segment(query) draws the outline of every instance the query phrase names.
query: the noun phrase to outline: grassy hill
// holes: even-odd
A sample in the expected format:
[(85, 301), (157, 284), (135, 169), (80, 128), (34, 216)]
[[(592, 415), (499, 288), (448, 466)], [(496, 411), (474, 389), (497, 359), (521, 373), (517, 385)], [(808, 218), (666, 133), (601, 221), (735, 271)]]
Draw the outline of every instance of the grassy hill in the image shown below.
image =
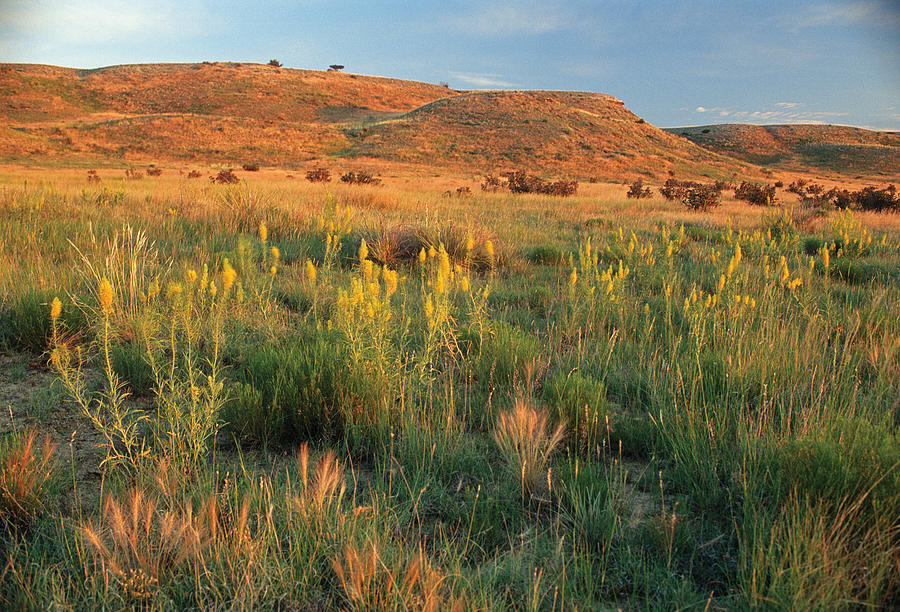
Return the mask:
[(851, 127), (828, 125), (778, 125), (762, 126), (742, 124), (715, 125), (666, 129), (670, 133), (682, 136), (707, 149), (755, 164), (786, 170), (813, 171), (826, 171), (891, 179), (900, 176), (900, 133), (874, 131)]
[(478, 91), (459, 94), (429, 103), (401, 116), (347, 132), (352, 141), (352, 154), (431, 164), (448, 164), (491, 171), (515, 166), (577, 176), (663, 176), (670, 170), (683, 174), (721, 176), (749, 170), (731, 159), (705, 150), (649, 124), (628, 110), (621, 101), (609, 95), (578, 92), (539, 91)]
[(568, 92), (458, 92), (439, 85), (342, 73), (288, 69), (256, 64), (205, 63), (116, 66), (91, 70), (17, 64), (0, 65), (0, 92), (6, 101), (0, 108), (6, 126), (0, 129), (0, 157), (8, 161), (79, 163), (162, 161), (170, 160), (234, 164), (249, 162), (265, 165), (298, 166), (317, 159), (364, 157), (486, 172), (514, 168), (547, 174), (620, 179), (629, 176), (664, 176), (668, 170), (685, 175), (727, 176), (752, 171), (746, 164), (718, 155), (654, 127), (627, 110), (621, 101), (603, 94)]

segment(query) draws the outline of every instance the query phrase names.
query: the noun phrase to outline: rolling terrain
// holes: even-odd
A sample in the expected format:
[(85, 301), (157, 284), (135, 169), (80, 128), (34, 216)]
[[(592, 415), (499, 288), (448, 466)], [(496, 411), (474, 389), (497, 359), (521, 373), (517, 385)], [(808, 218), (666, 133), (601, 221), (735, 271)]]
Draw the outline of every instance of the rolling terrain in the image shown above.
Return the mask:
[(891, 180), (900, 176), (900, 133), (875, 131), (852, 127), (831, 125), (776, 125), (762, 126), (743, 124), (723, 124), (694, 127), (670, 128), (666, 131), (685, 137), (701, 147), (751, 163), (782, 170), (827, 172), (874, 177), (881, 177)]
[(119, 66), (90, 70), (31, 65), (5, 65), (0, 68), (0, 91), (7, 101), (0, 110), (5, 126), (0, 129), (0, 156), (9, 161), (61, 160), (65, 162), (101, 163), (111, 158), (133, 162), (182, 161), (233, 164), (249, 162), (265, 165), (293, 167), (313, 160), (364, 157), (486, 172), (515, 168), (590, 178), (659, 177), (671, 170), (684, 175), (725, 177), (754, 171), (749, 165), (708, 151), (651, 125), (627, 110), (621, 101), (608, 95), (578, 92), (496, 91), (457, 92), (444, 86), (334, 72), (295, 70), (253, 64), (205, 63)]

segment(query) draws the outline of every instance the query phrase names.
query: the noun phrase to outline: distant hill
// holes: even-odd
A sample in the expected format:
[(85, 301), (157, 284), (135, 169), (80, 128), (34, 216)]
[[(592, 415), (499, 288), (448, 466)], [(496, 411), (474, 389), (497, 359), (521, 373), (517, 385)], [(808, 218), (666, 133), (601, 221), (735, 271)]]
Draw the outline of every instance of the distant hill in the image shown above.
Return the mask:
[(795, 124), (762, 126), (743, 124), (724, 124), (666, 129), (669, 133), (679, 135), (704, 148), (751, 163), (784, 170), (807, 171), (824, 171), (900, 180), (900, 132), (884, 132), (844, 126)]
[(482, 173), (516, 169), (548, 175), (622, 180), (641, 176), (661, 178), (674, 171), (678, 176), (726, 177), (758, 174), (758, 169), (654, 127), (626, 109), (621, 100), (599, 93), (524, 91), (457, 91), (438, 85), (330, 71), (297, 70), (257, 64), (201, 63), (129, 65), (87, 70), (38, 65), (0, 63), (0, 160), (29, 163), (104, 163), (177, 161), (298, 167), (320, 160), (364, 157), (424, 164)]
[(604, 94), (552, 91), (478, 91), (458, 94), (429, 103), (400, 116), (348, 131), (352, 143), (351, 154), (430, 164), (449, 164), (489, 171), (511, 167), (533, 168), (570, 175), (616, 177), (643, 175), (661, 177), (671, 170), (681, 174), (720, 176), (748, 170), (730, 158), (713, 153), (657, 128), (630, 112), (619, 99)]

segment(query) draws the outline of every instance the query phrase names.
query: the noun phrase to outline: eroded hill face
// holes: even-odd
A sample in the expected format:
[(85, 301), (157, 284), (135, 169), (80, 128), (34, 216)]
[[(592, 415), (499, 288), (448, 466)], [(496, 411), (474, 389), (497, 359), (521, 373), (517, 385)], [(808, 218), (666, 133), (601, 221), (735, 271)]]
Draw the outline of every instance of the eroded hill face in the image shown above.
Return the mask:
[(513, 167), (542, 170), (575, 176), (621, 177), (630, 176), (664, 176), (669, 170), (682, 174), (723, 176), (746, 169), (733, 161), (709, 152), (650, 124), (630, 112), (621, 101), (609, 95), (577, 92), (535, 91), (480, 91), (463, 93), (427, 104), (399, 117), (351, 132), (353, 154), (429, 164), (447, 164), (489, 171)]
[(827, 171), (844, 174), (856, 174), (868, 177), (880, 177), (890, 180), (900, 177), (900, 132), (880, 132), (851, 127), (826, 125), (783, 125), (761, 126), (742, 124), (724, 124), (683, 128), (669, 128), (668, 132), (684, 137), (705, 148), (752, 163), (785, 170), (804, 171)]

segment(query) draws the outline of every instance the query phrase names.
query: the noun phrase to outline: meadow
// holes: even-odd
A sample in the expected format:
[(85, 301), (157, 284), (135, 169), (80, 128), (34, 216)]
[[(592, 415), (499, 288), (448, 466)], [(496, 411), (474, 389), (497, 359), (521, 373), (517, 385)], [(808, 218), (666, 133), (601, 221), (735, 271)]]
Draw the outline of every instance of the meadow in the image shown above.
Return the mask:
[(460, 179), (400, 177), (379, 186), (317, 185), (262, 171), (231, 187), (173, 173), (129, 181), (110, 175), (88, 184), (82, 171), (0, 170), (0, 430), (0, 605), (7, 609), (559, 610), (638, 609), (890, 609), (900, 606), (900, 225), (898, 215), (810, 209), (795, 205), (760, 207), (728, 199), (712, 212), (692, 211), (660, 197), (626, 201), (624, 185), (584, 184), (573, 198), (479, 192), (450, 196)]

